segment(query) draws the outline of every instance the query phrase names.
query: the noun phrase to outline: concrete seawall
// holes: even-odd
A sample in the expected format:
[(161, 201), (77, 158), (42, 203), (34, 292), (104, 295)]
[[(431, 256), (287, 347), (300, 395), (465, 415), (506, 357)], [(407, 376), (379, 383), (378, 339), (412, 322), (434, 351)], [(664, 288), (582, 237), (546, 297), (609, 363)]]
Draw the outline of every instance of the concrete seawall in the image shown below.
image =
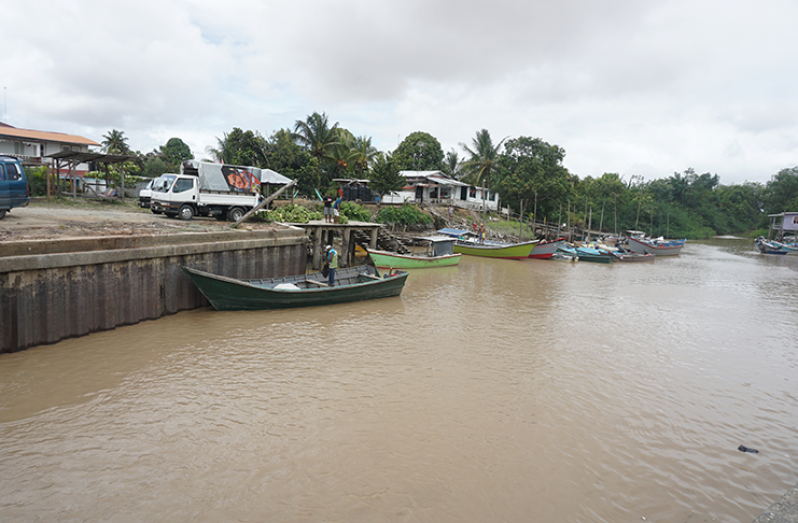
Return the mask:
[(9, 242), (0, 244), (0, 353), (11, 352), (159, 317), (184, 310), (207, 306), (207, 302), (180, 267), (188, 266), (236, 278), (275, 277), (305, 272), (307, 264), (307, 239), (303, 230), (290, 228), (267, 231), (225, 231), (209, 233), (183, 233), (155, 236), (126, 236)]

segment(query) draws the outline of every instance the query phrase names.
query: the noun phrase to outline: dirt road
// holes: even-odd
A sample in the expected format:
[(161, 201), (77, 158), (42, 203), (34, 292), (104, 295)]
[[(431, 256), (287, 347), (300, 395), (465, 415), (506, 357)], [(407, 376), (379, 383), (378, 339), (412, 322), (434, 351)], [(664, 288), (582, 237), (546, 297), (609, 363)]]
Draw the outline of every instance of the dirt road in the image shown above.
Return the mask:
[[(125, 206), (120, 204), (111, 206), (92, 202), (80, 202), (74, 206), (70, 203), (41, 203), (35, 202), (27, 207), (13, 209), (0, 222), (0, 241), (115, 235), (154, 235), (178, 232), (205, 232), (229, 228), (231, 224), (210, 218), (196, 217), (190, 221), (184, 221), (159, 215), (134, 207), (133, 202)], [(241, 226), (256, 229), (270, 229), (275, 225), (248, 221)]]

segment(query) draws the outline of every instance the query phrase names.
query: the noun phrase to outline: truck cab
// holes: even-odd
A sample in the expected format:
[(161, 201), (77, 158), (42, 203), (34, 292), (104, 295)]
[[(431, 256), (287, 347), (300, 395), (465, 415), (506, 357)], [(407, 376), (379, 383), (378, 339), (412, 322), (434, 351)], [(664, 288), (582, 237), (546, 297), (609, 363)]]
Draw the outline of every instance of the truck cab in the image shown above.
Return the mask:
[(156, 179), (152, 179), (144, 188), (139, 191), (139, 199), (138, 203), (139, 207), (144, 208), (150, 208), (151, 205), (152, 191), (153, 184), (155, 183)]
[(0, 220), (14, 207), (21, 207), (29, 205), (30, 199), (30, 189), (20, 160), (14, 157), (0, 155)]

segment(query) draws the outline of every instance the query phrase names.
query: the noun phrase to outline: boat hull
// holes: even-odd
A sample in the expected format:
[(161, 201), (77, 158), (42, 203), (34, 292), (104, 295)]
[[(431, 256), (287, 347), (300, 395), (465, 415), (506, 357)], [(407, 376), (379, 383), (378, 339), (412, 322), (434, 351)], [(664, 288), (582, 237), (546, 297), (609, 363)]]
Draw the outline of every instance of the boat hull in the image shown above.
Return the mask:
[(514, 244), (503, 244), (459, 242), (455, 243), (453, 252), (474, 256), (511, 259), (523, 259), (528, 258), (537, 241)]
[(530, 253), (529, 258), (540, 259), (546, 259), (551, 258), (561, 245), (565, 243), (565, 238), (558, 239), (546, 242), (541, 242), (535, 245)]
[(663, 256), (678, 255), (685, 244), (684, 240), (664, 242), (662, 245), (658, 245), (645, 241), (629, 237), (629, 247), (632, 252), (642, 254), (651, 254), (657, 256)]
[[(302, 283), (306, 280), (325, 281), (321, 273), (266, 280), (238, 280), (184, 267), (182, 268), (216, 310), (223, 311), (279, 309), (329, 305), (340, 303), (400, 296), (408, 274), (403, 272), (381, 278), (368, 275), (361, 268), (343, 269), (336, 271), (336, 284), (340, 280), (343, 284), (330, 287), (323, 286), (296, 290), (282, 290), (264, 287), (263, 285), (273, 285), (277, 282), (292, 283)], [(352, 283), (343, 283), (349, 279)]]
[(614, 261), (626, 263), (639, 263), (654, 262), (656, 256), (649, 254), (632, 253), (628, 253), (613, 252), (612, 254), (614, 257)]
[(409, 269), (432, 268), (454, 266), (460, 263), (461, 254), (455, 254), (432, 257), (426, 256), (402, 255), (385, 251), (377, 251), (369, 250), (368, 252), (376, 267), (380, 268)]

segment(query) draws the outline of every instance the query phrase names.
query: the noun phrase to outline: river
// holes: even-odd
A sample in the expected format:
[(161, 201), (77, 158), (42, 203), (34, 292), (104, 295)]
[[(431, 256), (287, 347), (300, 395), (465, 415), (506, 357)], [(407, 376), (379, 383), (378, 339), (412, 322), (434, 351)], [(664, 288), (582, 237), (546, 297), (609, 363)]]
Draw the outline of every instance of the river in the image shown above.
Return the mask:
[[(222, 313), (201, 309), (0, 357), (0, 521), (215, 522), (488, 522), (751, 521), (798, 481), (798, 258), (759, 256), (750, 240), (718, 239), (688, 243), (679, 257), (657, 259), (655, 263), (605, 265), (544, 260), (511, 261), (464, 257), (459, 267), (412, 272), (401, 297), (320, 308), (279, 311)], [(757, 454), (738, 451), (740, 444), (761, 451)]]

